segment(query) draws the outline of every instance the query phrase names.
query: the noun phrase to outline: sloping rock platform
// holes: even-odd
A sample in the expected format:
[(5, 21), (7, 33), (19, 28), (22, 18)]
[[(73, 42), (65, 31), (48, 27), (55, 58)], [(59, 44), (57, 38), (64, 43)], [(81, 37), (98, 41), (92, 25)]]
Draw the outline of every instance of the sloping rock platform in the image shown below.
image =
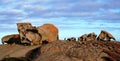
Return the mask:
[(0, 45), (0, 60), (3, 61), (11, 60), (14, 61), (120, 61), (120, 42), (112, 41), (107, 42), (103, 41), (89, 41), (79, 44), (75, 42), (70, 42), (62, 40), (58, 40), (60, 41), (55, 41), (47, 44), (41, 45), (31, 46), (15, 45), (16, 44), (10, 45), (6, 44), (4, 45)]

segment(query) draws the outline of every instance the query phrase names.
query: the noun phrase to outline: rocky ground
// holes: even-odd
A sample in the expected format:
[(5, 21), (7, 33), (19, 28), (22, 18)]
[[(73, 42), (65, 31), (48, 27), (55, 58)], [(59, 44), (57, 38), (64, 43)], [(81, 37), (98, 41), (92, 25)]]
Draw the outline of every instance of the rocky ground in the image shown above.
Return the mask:
[(80, 43), (75, 42), (71, 42), (63, 40), (57, 40), (59, 41), (55, 41), (47, 44), (41, 45), (30, 46), (16, 45), (15, 44), (9, 45), (8, 44), (4, 45), (0, 45), (0, 60), (3, 61), (11, 61), (9, 60), (14, 61), (120, 61), (120, 42), (112, 41), (106, 41), (108, 42), (102, 41), (88, 41)]

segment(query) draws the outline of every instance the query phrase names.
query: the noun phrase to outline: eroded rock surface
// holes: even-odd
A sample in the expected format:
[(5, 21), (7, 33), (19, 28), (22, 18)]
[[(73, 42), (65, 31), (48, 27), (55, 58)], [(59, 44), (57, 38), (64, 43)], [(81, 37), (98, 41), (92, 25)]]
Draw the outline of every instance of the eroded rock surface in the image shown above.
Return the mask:
[(46, 41), (50, 42), (54, 41), (59, 40), (58, 32), (58, 28), (56, 27), (52, 24), (44, 24), (44, 25), (37, 27), (38, 33), (41, 34), (42, 38), (42, 41)]
[(6, 44), (11, 44), (15, 43), (16, 44), (20, 44), (20, 35), (18, 34), (13, 34), (9, 35), (3, 36), (1, 40), (2, 40), (2, 44), (8, 43)]
[[(58, 28), (56, 27), (52, 24), (45, 24), (41, 26), (37, 27), (32, 26), (31, 23), (19, 23), (17, 24), (18, 28), (19, 34), (5, 36), (2, 38), (2, 42), (6, 42), (8, 44), (4, 44), (0, 45), (0, 60), (2, 61), (11, 60), (18, 61), (16, 60), (23, 61), (120, 61), (120, 42), (116, 41), (111, 41), (111, 39), (115, 40), (115, 39), (111, 34), (106, 31), (103, 31), (103, 29), (97, 39), (97, 35), (93, 32), (88, 34), (85, 34), (79, 37), (77, 41), (75, 37), (68, 38), (67, 40), (59, 40), (58, 32)], [(22, 45), (22, 43), (27, 43), (31, 45)], [(20, 39), (20, 44), (15, 42), (18, 40)]]
[(107, 41), (111, 41), (111, 39), (115, 41), (116, 40), (114, 36), (113, 38), (113, 35), (108, 32), (104, 30), (102, 30), (97, 39), (100, 40)]
[(0, 59), (7, 58), (5, 57), (9, 58), (13, 57), (17, 57), (21, 58), (19, 57), (29, 58), (30, 60), (31, 61), (111, 61), (109, 60), (114, 61), (119, 61), (120, 54), (119, 50), (120, 52), (120, 44), (119, 42), (115, 42), (111, 41), (112, 42), (98, 41), (86, 41), (86, 44), (82, 43), (84, 44), (82, 44), (71, 42), (67, 42), (63, 40), (58, 40), (60, 41), (56, 41), (46, 44), (42, 45), (30, 46), (12, 45), (0, 45)]

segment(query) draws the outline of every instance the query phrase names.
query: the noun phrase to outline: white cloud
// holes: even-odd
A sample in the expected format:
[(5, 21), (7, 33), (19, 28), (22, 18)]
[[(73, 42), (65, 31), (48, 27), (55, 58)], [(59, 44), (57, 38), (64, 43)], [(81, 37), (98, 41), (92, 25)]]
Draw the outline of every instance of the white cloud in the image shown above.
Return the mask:
[[(70, 29), (74, 29), (81, 30), (78, 28), (85, 29), (83, 30), (88, 29), (92, 31), (94, 29), (98, 30), (103, 29), (107, 29), (105, 30), (112, 29), (117, 29), (117, 31), (120, 27), (119, 28), (120, 18), (120, 3), (119, 5), (120, 0), (38, 0), (40, 1), (36, 0), (0, 0), (0, 26), (3, 26), (0, 28), (4, 30), (9, 28), (5, 27), (8, 26), (11, 28), (11, 32), (13, 28), (15, 30), (12, 25), (18, 22), (25, 22), (29, 21), (35, 25), (37, 24), (38, 26), (45, 23), (50, 23), (54, 24), (62, 30)], [(9, 26), (10, 25), (12, 26)], [(87, 33), (87, 30), (86, 31)]]

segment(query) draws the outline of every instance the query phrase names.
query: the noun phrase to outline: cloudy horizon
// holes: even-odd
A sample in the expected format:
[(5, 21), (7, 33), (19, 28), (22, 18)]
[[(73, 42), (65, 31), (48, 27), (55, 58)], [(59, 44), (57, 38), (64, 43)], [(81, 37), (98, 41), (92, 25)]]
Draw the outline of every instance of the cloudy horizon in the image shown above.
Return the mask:
[(0, 38), (5, 35), (16, 33), (18, 33), (16, 23), (21, 22), (29, 22), (33, 24), (31, 25), (38, 26), (39, 26), (45, 23), (51, 23), (58, 27), (59, 31), (59, 35), (60, 39), (62, 39), (70, 37), (76, 37), (76, 38), (86, 33), (89, 34), (87, 33), (95, 32), (98, 36), (101, 30), (105, 30), (111, 33), (119, 42), (120, 38), (119, 36), (120, 36), (119, 32), (120, 28), (120, 3), (119, 5), (120, 0), (0, 0), (0, 25), (1, 29)]

